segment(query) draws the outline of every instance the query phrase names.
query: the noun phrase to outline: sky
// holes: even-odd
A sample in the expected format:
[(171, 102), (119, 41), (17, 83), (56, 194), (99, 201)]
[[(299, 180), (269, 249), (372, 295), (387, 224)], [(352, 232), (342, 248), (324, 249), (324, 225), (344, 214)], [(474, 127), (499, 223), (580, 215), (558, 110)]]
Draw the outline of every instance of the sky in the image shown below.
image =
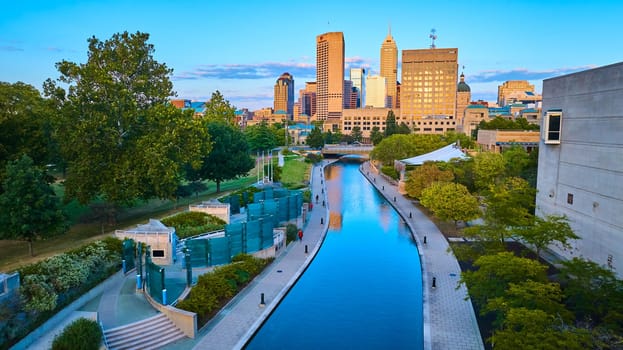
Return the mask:
[(273, 106), (273, 88), (278, 76), (287, 71), (294, 76), (296, 97), (307, 81), (315, 81), (315, 65), (316, 35), (335, 31), (344, 32), (346, 67), (363, 67), (373, 74), (379, 74), (380, 47), (390, 27), (401, 57), (400, 50), (429, 48), (431, 28), (436, 30), (438, 48), (458, 48), (459, 71), (463, 71), (472, 93), (472, 100), (496, 101), (498, 85), (508, 80), (529, 80), (540, 93), (543, 79), (623, 61), (623, 1), (590, 0), (543, 0), (423, 1), (415, 0), (367, 1), (316, 0), (312, 1), (184, 0), (171, 1), (157, 0), (40, 0), (19, 0), (5, 4), (0, 12), (0, 81), (12, 83), (22, 81), (42, 90), (42, 83), (48, 78), (57, 79), (59, 75), (54, 63), (64, 60), (85, 64), (87, 57), (87, 39), (94, 36), (103, 41), (123, 31), (149, 33), (155, 59), (173, 69), (172, 81), (178, 98), (205, 101), (218, 89), (235, 107), (253, 110)]

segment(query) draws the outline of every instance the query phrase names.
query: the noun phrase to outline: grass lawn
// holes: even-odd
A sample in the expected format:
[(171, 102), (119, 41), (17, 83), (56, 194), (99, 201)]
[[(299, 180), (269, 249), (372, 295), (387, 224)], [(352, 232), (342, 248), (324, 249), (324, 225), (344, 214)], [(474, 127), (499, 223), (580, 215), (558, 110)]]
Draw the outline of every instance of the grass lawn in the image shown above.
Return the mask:
[[(215, 194), (216, 186), (214, 182), (207, 182), (208, 190), (200, 193), (199, 196), (193, 196), (181, 199), (177, 201), (156, 199), (138, 203), (135, 207), (121, 209), (117, 215), (117, 224), (102, 226), (99, 222), (79, 223), (78, 218), (89, 210), (87, 206), (82, 206), (75, 202), (70, 202), (65, 208), (73, 224), (66, 234), (33, 243), (33, 258), (29, 255), (27, 242), (10, 240), (0, 240), (0, 271), (9, 272), (27, 264), (32, 263), (65, 251), (76, 248), (89, 242), (100, 239), (111, 234), (117, 229), (132, 227), (140, 223), (144, 223), (151, 218), (161, 218), (186, 209), (189, 204), (219, 197), (235, 190), (249, 186), (255, 182), (256, 175), (221, 183), (221, 193)], [(62, 188), (55, 188), (58, 194), (62, 194)]]
[(303, 157), (289, 157), (285, 159), (285, 160), (281, 175), (281, 182), (283, 186), (289, 189), (297, 189), (302, 188), (308, 186), (311, 165), (313, 164), (305, 162)]

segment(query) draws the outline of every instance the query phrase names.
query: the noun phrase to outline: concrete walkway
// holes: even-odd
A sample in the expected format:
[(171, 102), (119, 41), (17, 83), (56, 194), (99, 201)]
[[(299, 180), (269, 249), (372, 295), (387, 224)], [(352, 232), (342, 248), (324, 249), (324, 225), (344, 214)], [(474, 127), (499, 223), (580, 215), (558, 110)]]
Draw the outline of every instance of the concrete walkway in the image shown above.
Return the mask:
[[(298, 241), (290, 244), (285, 249), (270, 266), (228, 304), (204, 327), (198, 333), (196, 339), (189, 339), (177, 342), (165, 347), (165, 349), (241, 349), (250, 339), (302, 274), (318, 252), (328, 229), (328, 209), (320, 204), (314, 205), (305, 223), (302, 224), (304, 233), (302, 242)], [(312, 190), (312, 198), (318, 195), (320, 203), (327, 200), (324, 188), (324, 166), (329, 163), (326, 161), (313, 167), (310, 186)], [(262, 293), (266, 305), (260, 305)], [(308, 253), (304, 253), (306, 245)]]
[[(468, 296), (466, 288), (463, 284), (457, 289), (461, 271), (457, 260), (448, 250), (449, 246), (448, 242), (433, 222), (429, 219), (407, 198), (399, 193), (397, 186), (392, 184), (366, 161), (360, 168), (362, 173), (379, 191), (398, 212), (410, 228), (417, 243), (422, 266), (423, 285), (424, 337), (424, 349), (484, 349), (477, 322), (470, 299), (464, 300)], [(433, 278), (436, 282), (433, 288)]]

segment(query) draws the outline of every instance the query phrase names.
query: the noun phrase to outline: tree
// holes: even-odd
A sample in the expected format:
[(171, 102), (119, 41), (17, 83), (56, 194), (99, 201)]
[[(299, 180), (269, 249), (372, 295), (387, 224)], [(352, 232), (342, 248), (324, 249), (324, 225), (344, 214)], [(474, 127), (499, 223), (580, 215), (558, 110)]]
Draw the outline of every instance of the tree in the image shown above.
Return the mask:
[(504, 295), (505, 296), (490, 299), (482, 311), (482, 313), (493, 312), (497, 313), (499, 324), (512, 308), (526, 308), (532, 310), (540, 310), (557, 317), (566, 323), (572, 322), (574, 318), (573, 314), (562, 304), (563, 293), (558, 283), (542, 282), (530, 280), (518, 283), (509, 283), (509, 286)]
[(205, 106), (205, 118), (211, 121), (221, 121), (227, 124), (231, 125), (235, 125), (235, 107), (231, 106), (229, 102), (223, 96), (217, 89), (212, 95), (210, 99)]
[(488, 189), (490, 185), (495, 184), (501, 180), (505, 172), (506, 166), (503, 156), (501, 154), (489, 152), (485, 152), (477, 155), (474, 159), (474, 168), (475, 184), (478, 189), (483, 190)]
[(450, 144), (458, 142), (461, 148), (474, 149), (477, 143), (468, 135), (462, 133), (458, 133), (454, 131), (447, 131), (443, 137), (446, 142)]
[(137, 198), (172, 198), (181, 180), (180, 172), (183, 165), (189, 163), (197, 167), (200, 155), (208, 151), (206, 144), (207, 133), (189, 111), (183, 112), (168, 103), (169, 97), (174, 95), (169, 77), (173, 71), (153, 58), (154, 46), (147, 43), (150, 35), (138, 32), (132, 35), (124, 31), (103, 42), (94, 37), (89, 39), (88, 61), (84, 64), (62, 61), (55, 64), (61, 75), (58, 81), (69, 86), (67, 94), (51, 80), (45, 82), (46, 93), (61, 105), (59, 131), (62, 155), (67, 159), (66, 198), (75, 198), (84, 204), (101, 195), (106, 201), (118, 204), (132, 205)]
[[(607, 320), (612, 322), (611, 326), (623, 331), (623, 318), (620, 317), (623, 313), (623, 281), (618, 279), (613, 271), (600, 266), (594, 262), (578, 258), (567, 261), (562, 261), (563, 266), (560, 270), (559, 278), (564, 288), (565, 302), (570, 309), (575, 312), (579, 319), (590, 319), (596, 322)], [(618, 315), (619, 317), (608, 317), (609, 313), (611, 315)]]
[(500, 184), (490, 185), (484, 200), (486, 206), (485, 217), (486, 223), (494, 226), (508, 228), (525, 226), (529, 224), (533, 217), (536, 190), (529, 185), (524, 179), (516, 177), (505, 178)]
[(409, 134), (411, 133), (411, 129), (409, 127), (405, 122), (401, 122), (399, 126), (397, 127), (396, 132), (398, 134)]
[(306, 144), (315, 149), (322, 148), (324, 145), (324, 138), (322, 132), (319, 127), (314, 127), (310, 132), (306, 140)]
[(529, 281), (545, 282), (547, 279), (545, 272), (547, 267), (537, 261), (531, 259), (518, 257), (510, 252), (502, 252), (495, 254), (481, 256), (473, 263), (478, 269), (474, 271), (462, 271), (460, 283), (464, 283), (467, 287), (471, 298), (480, 307), (486, 306), (487, 300), (504, 296), (508, 288), (510, 283), (519, 283)]
[(396, 118), (394, 113), (393, 110), (390, 110), (386, 118), (385, 128), (384, 132), (384, 136), (387, 137), (396, 134), (398, 130), (398, 127), (396, 123)]
[(441, 170), (434, 162), (426, 162), (426, 163), (407, 173), (407, 179), (405, 185), (405, 189), (410, 197), (419, 198), (423, 190), (435, 182), (450, 182), (455, 178), (452, 172), (448, 170)]
[(273, 133), (264, 120), (260, 124), (249, 126), (245, 129), (245, 134), (249, 147), (252, 152), (256, 152), (261, 151), (270, 150), (276, 147), (278, 143), (274, 133)]
[(530, 157), (523, 147), (518, 145), (514, 145), (502, 153), (505, 162), (506, 174), (508, 176), (515, 177), (519, 177), (528, 166), (530, 163)]
[(207, 121), (207, 128), (213, 143), (211, 152), (203, 158), (202, 166), (199, 171), (201, 178), (211, 180), (216, 183), (216, 192), (220, 193), (220, 185), (222, 181), (234, 179), (239, 176), (247, 174), (255, 166), (254, 161), (249, 154), (249, 148), (243, 133), (237, 127), (233, 126), (224, 120)]
[(371, 153), (371, 158), (377, 160), (386, 165), (393, 165), (394, 160), (406, 158), (414, 155), (417, 151), (415, 145), (409, 141), (409, 136), (398, 134), (396, 135), (392, 135), (383, 139), (379, 144), (375, 146)]
[(361, 142), (363, 138), (363, 135), (360, 127), (358, 126), (354, 126), (351, 132), (351, 136), (354, 142)]
[(8, 162), (19, 159), (24, 154), (28, 154), (37, 165), (47, 165), (55, 156), (55, 148), (51, 138), (52, 131), (51, 122), (53, 111), (51, 104), (42, 97), (37, 89), (30, 85), (20, 82), (12, 84), (0, 81), (0, 183), (2, 182), (4, 171)]
[(519, 227), (515, 230), (515, 234), (525, 242), (535, 247), (537, 256), (539, 256), (543, 249), (552, 244), (559, 244), (563, 249), (567, 249), (571, 248), (569, 241), (579, 238), (570, 227), (568, 223), (568, 219), (564, 216), (549, 215), (544, 218), (536, 217), (533, 218), (533, 223), (527, 226), (523, 226)]
[(380, 132), (380, 130), (378, 126), (374, 126), (371, 131), (370, 135), (370, 139), (373, 145), (377, 145), (380, 143), (384, 136), (382, 132)]
[(470, 194), (466, 187), (460, 184), (451, 183), (435, 182), (423, 190), (420, 197), (420, 203), (434, 213), (434, 215), (443, 220), (452, 220), (456, 223), (460, 220), (467, 221), (478, 217), (480, 213), (478, 201), (475, 197)]
[(33, 250), (32, 245), (35, 240), (42, 239), (66, 232), (67, 226), (65, 216), (60, 208), (60, 202), (46, 180), (46, 174), (34, 165), (32, 159), (25, 155), (19, 159), (8, 164), (6, 168), (6, 177), (3, 184), (4, 193), (0, 194), (0, 227), (0, 238), (22, 240), (28, 242), (30, 255), (33, 256)]
[(497, 330), (489, 340), (493, 345), (495, 349), (509, 350), (522, 349), (549, 349), (553, 350), (560, 349), (578, 350), (594, 348), (589, 334), (585, 331), (577, 328), (561, 326), (556, 317), (538, 309), (516, 308), (511, 308), (504, 322), (502, 330)]

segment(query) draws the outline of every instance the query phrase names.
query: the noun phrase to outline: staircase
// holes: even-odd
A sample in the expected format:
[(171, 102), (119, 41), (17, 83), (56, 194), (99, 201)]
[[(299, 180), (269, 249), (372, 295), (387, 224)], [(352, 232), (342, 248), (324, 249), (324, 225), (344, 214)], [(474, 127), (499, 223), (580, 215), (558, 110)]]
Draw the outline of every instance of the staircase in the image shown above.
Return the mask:
[(161, 313), (153, 317), (130, 324), (105, 330), (104, 333), (108, 349), (112, 350), (135, 349), (147, 350), (150, 349), (159, 349), (165, 345), (185, 337), (181, 330), (176, 327), (164, 314)]

